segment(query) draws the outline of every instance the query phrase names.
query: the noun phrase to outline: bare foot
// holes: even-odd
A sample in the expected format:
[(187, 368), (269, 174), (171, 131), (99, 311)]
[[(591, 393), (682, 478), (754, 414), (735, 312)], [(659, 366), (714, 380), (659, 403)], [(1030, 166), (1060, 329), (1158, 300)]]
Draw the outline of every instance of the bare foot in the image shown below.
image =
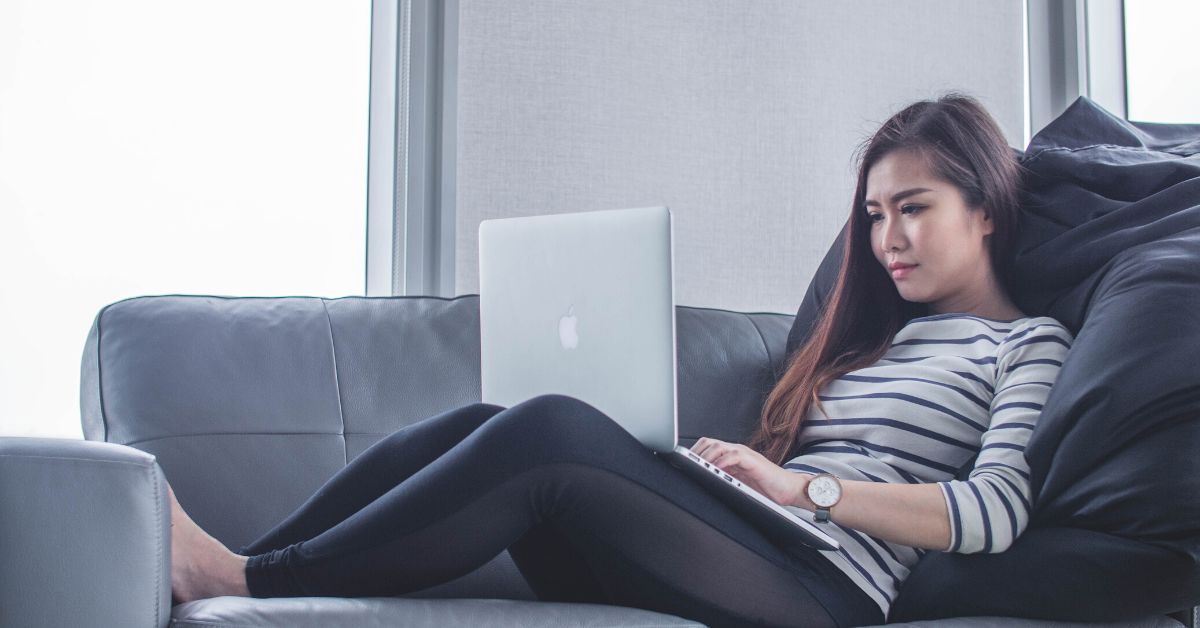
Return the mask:
[(245, 575), (246, 557), (234, 554), (213, 537), (202, 530), (183, 510), (179, 504), (172, 489), (168, 486), (171, 505), (171, 573), (173, 598), (179, 603), (226, 595), (249, 596)]

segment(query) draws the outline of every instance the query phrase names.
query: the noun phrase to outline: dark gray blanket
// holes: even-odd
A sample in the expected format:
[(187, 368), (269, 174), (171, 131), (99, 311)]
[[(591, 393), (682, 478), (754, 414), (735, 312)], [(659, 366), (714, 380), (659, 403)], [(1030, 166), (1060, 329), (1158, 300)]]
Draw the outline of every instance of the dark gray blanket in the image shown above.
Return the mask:
[[(931, 552), (917, 565), (892, 609), (891, 621), (971, 615), (1003, 615), (1068, 620), (1131, 620), (1200, 604), (1200, 125), (1159, 125), (1125, 122), (1083, 97), (1034, 137), (1020, 159), (1026, 171), (1020, 240), (1011, 289), (1014, 301), (1028, 314), (1053, 316), (1077, 336), (1026, 450), (1035, 502), (1030, 526), (1005, 553), (966, 555)], [(835, 243), (804, 298), (789, 340), (789, 352), (803, 342), (836, 275), (841, 246)]]

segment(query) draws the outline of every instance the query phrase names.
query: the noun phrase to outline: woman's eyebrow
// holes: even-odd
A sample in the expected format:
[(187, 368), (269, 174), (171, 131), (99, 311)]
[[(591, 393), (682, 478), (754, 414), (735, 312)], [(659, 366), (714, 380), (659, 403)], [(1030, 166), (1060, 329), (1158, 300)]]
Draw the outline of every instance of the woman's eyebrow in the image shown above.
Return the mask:
[[(933, 191), (931, 189), (917, 187), (919, 188), (912, 188), (896, 193), (891, 197), (891, 201), (893, 204), (903, 199), (920, 193)], [(872, 206), (877, 207), (881, 206), (879, 202), (874, 200), (869, 200), (865, 202), (865, 206), (871, 207)]]

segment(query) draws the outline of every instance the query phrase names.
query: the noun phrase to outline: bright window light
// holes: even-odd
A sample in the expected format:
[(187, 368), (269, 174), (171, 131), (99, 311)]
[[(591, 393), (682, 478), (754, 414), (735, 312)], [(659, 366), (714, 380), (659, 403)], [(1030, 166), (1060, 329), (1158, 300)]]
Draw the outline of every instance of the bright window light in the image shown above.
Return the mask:
[(4, 282), (0, 306), (0, 434), (80, 437), (79, 402), (80, 361), (88, 328), (103, 305), (128, 297), (151, 294), (286, 295), (337, 296), (363, 294), (365, 281), (366, 171), (371, 21), (369, 0), (330, 3), (274, 0), (185, 3), (138, 0), (88, 1), (5, 0), (0, 6), (0, 260)]
[(1200, 23), (1200, 3), (1195, 0), (1125, 0), (1124, 5), (1128, 119), (1135, 121), (1170, 123), (1200, 123), (1200, 52), (1194, 43)]

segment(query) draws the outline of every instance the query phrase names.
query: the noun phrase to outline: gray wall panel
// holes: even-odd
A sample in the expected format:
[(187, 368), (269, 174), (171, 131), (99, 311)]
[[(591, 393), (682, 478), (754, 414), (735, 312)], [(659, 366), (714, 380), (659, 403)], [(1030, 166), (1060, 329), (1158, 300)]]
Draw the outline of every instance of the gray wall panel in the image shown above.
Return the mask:
[(486, 218), (666, 204), (676, 213), (677, 303), (749, 311), (794, 312), (822, 256), (845, 220), (853, 185), (852, 150), (885, 118), (906, 103), (953, 88), (978, 96), (994, 112), (1014, 146), (1020, 145), (1023, 128), (1022, 8), (1018, 0), (984, 3), (932, 0), (854, 2), (561, 0), (461, 1), (459, 20), (456, 295), (478, 292), (477, 227)]

